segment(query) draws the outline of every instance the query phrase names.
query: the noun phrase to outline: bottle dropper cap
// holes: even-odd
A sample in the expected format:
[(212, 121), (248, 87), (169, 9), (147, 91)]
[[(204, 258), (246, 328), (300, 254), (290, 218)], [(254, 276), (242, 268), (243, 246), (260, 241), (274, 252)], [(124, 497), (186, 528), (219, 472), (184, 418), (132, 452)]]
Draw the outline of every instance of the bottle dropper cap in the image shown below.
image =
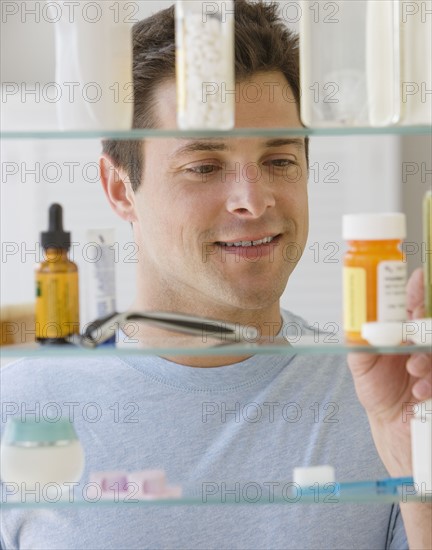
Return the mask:
[(48, 231), (41, 233), (41, 244), (44, 249), (53, 248), (58, 249), (69, 250), (71, 245), (71, 239), (70, 232), (65, 232), (63, 229), (63, 213), (61, 205), (54, 203), (49, 207), (49, 226)]

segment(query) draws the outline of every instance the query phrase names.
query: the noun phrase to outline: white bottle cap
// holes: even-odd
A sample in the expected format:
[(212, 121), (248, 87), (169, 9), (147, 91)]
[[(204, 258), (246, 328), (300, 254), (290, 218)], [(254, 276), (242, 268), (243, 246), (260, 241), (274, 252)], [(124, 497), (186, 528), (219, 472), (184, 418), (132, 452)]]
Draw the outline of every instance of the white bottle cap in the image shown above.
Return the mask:
[(367, 214), (351, 214), (343, 216), (343, 227), (342, 232), (344, 240), (373, 240), (396, 239), (404, 239), (406, 236), (406, 216), (402, 213), (371, 213)]
[(362, 338), (366, 340), (370, 345), (379, 347), (380, 346), (397, 346), (401, 344), (403, 340), (403, 323), (394, 321), (386, 322), (368, 322), (362, 324), (361, 331)]
[(328, 483), (335, 482), (335, 472), (334, 467), (327, 465), (320, 465), (322, 466), (302, 467), (295, 467), (293, 470), (293, 482), (303, 487), (317, 483), (321, 485)]

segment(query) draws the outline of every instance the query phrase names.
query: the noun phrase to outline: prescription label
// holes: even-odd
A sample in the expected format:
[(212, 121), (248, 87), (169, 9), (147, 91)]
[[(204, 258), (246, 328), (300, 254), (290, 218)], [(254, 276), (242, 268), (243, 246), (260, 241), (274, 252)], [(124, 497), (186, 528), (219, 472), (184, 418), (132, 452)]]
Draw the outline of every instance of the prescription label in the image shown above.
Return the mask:
[(361, 332), (362, 324), (366, 322), (367, 318), (367, 293), (366, 270), (358, 267), (344, 267), (343, 272), (343, 291), (344, 313), (344, 330), (348, 332)]
[(406, 320), (406, 295), (407, 267), (406, 263), (401, 261), (383, 261), (378, 264), (377, 271), (377, 321), (402, 321)]

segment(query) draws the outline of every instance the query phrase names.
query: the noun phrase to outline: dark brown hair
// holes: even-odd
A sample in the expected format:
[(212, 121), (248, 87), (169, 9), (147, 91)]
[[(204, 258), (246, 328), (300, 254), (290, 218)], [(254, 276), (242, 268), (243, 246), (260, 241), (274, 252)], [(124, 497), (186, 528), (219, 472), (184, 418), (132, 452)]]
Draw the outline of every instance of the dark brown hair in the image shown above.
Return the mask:
[[(235, 68), (236, 80), (240, 81), (258, 72), (277, 71), (283, 73), (291, 88), (298, 108), (300, 104), (299, 59), (298, 37), (288, 29), (278, 12), (278, 3), (251, 2), (247, 0), (235, 0)], [(134, 105), (133, 128), (157, 128), (157, 122), (154, 117), (155, 109), (155, 98), (158, 87), (164, 82), (175, 78), (175, 10), (172, 6), (134, 24), (133, 30), (133, 67)], [(103, 141), (103, 151), (109, 155), (114, 163), (127, 171), (134, 191), (139, 187), (143, 168), (142, 148), (140, 140), (126, 141), (112, 139)], [(308, 142), (306, 139), (306, 155)]]

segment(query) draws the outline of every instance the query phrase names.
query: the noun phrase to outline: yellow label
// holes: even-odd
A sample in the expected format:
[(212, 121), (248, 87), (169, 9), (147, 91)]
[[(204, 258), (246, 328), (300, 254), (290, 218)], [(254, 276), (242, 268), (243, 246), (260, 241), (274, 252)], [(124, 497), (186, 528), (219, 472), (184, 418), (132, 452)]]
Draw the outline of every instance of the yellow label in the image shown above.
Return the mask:
[(367, 321), (367, 295), (366, 272), (363, 268), (353, 267), (344, 267), (343, 272), (343, 290), (344, 312), (344, 330), (351, 332), (361, 332), (361, 325)]
[(78, 272), (70, 272), (66, 273), (36, 273), (36, 338), (64, 338), (69, 335), (79, 333), (79, 305)]
[(432, 191), (428, 191), (424, 197), (423, 206), (423, 238), (425, 246), (423, 262), (425, 295), (426, 317), (432, 317)]

